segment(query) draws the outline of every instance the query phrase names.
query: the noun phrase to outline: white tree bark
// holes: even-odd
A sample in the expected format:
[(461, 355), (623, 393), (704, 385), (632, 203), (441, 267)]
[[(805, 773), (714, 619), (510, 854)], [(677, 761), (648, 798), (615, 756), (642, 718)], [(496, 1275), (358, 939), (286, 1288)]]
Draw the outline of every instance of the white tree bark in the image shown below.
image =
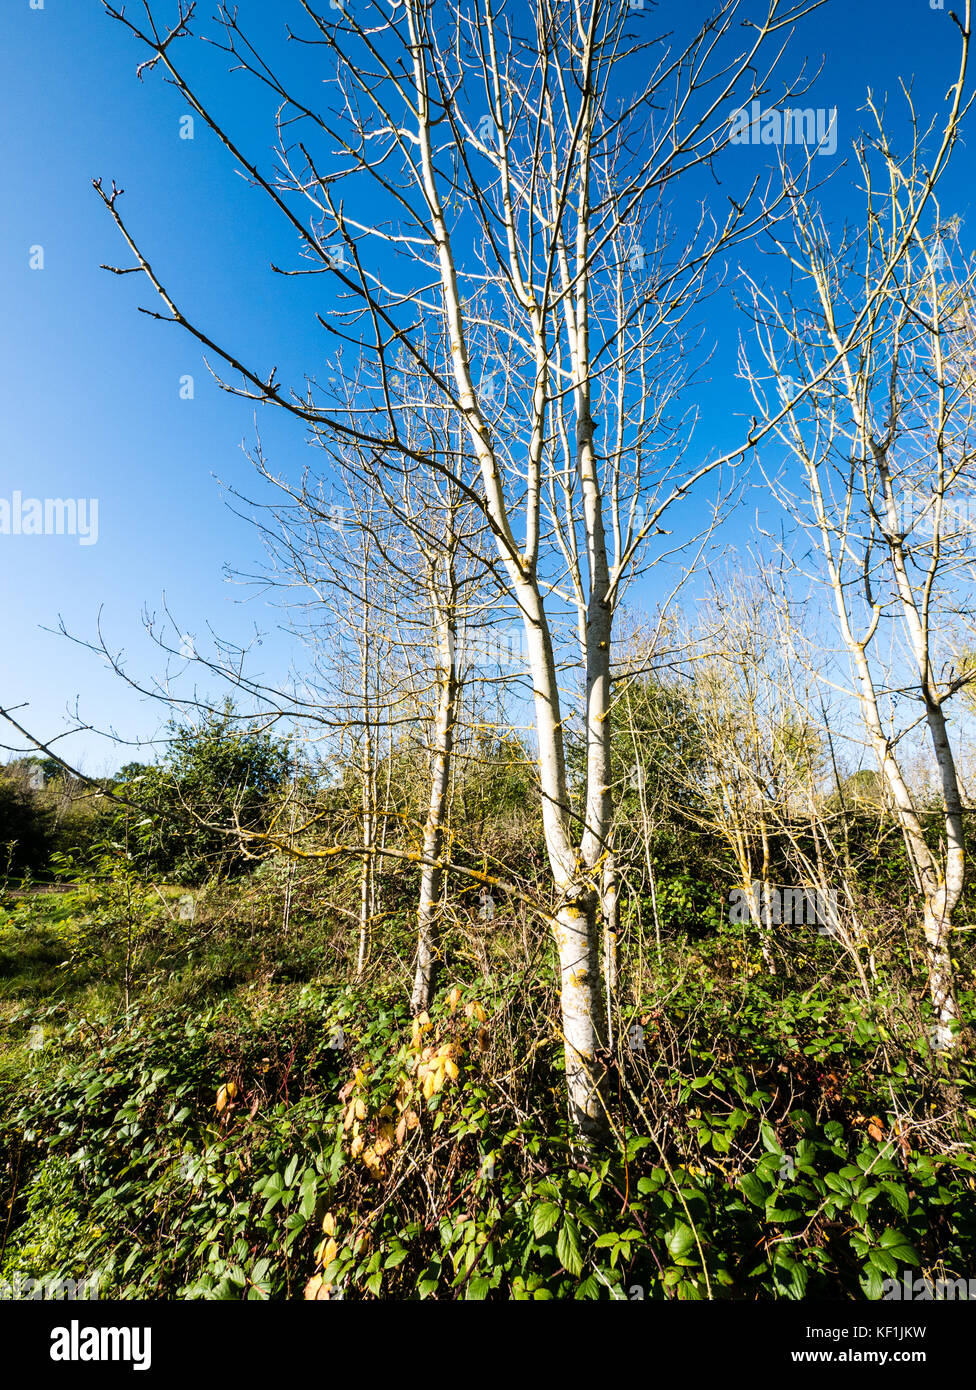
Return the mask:
[(438, 692), (433, 741), (429, 807), (423, 842), (423, 861), (418, 909), (418, 952), (410, 1004), (415, 1014), (431, 1008), (440, 956), (438, 921), (444, 882), (444, 869), (442, 858), (459, 692), (457, 665), (456, 600), (455, 585), (449, 584), (443, 596), (437, 589), (435, 576), (431, 574), (430, 589), (438, 604), (437, 621), (439, 635)]

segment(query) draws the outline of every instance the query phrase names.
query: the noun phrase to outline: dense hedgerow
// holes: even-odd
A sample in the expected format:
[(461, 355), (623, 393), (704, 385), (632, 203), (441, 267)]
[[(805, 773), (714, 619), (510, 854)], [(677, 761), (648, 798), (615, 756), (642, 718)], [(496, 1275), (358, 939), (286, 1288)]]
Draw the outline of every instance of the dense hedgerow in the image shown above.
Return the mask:
[(727, 929), (692, 952), (672, 946), (651, 988), (630, 1002), (610, 1065), (617, 1098), (615, 1144), (601, 1154), (573, 1150), (564, 1121), (555, 982), (547, 966), (530, 983), (508, 974), (444, 987), (431, 1014), (412, 1021), (400, 987), (307, 981), (253, 983), (204, 1008), (148, 996), (123, 1019), (62, 1012), (54, 1038), (9, 1091), (0, 1132), (9, 1216), (1, 1273), (51, 1278), (99, 1274), (103, 1298), (877, 1298), (906, 1269), (936, 1277), (966, 1277), (976, 1229), (976, 1165), (968, 1155), (976, 1100), (972, 1064), (965, 1053), (949, 1067), (927, 1047), (924, 1016), (880, 985), (870, 1009), (843, 979), (812, 988), (750, 972), (746, 938)]

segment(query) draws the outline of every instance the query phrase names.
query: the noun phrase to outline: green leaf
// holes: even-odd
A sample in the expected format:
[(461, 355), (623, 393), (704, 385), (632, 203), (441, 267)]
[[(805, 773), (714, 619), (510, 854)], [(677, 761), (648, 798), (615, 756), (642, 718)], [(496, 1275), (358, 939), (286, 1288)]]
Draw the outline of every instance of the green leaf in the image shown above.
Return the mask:
[(876, 1249), (869, 1252), (869, 1265), (889, 1275), (897, 1275), (899, 1270), (898, 1261), (890, 1251)]
[(739, 1188), (750, 1202), (757, 1206), (765, 1206), (768, 1195), (767, 1190), (755, 1174), (748, 1173), (741, 1176), (738, 1183)]
[(872, 1264), (866, 1267), (861, 1279), (861, 1283), (869, 1300), (876, 1301), (881, 1299), (884, 1289), (884, 1282), (882, 1274), (877, 1267)]
[(596, 1277), (592, 1275), (579, 1284), (574, 1294), (574, 1300), (598, 1299), (601, 1294), (601, 1287)]
[(905, 1236), (889, 1227), (882, 1234), (879, 1239), (879, 1246), (897, 1260), (915, 1265), (920, 1263), (919, 1258), (914, 1248)]
[(580, 1275), (583, 1265), (583, 1258), (579, 1242), (579, 1235), (577, 1227), (571, 1216), (567, 1216), (560, 1230), (557, 1240), (556, 1252), (562, 1266), (566, 1271), (575, 1277)]
[(892, 1183), (881, 1183), (878, 1188), (879, 1192), (885, 1195), (903, 1216), (907, 1216), (910, 1204), (908, 1195), (903, 1188)]
[(605, 1232), (598, 1237), (595, 1243), (595, 1248), (600, 1249), (618, 1246), (621, 1241), (621, 1236), (616, 1232)]
[(544, 1202), (536, 1206), (533, 1210), (532, 1218), (533, 1230), (537, 1239), (542, 1239), (548, 1232), (554, 1228), (560, 1218), (560, 1208), (552, 1202)]
[(668, 1235), (666, 1241), (668, 1250), (675, 1259), (679, 1259), (688, 1254), (695, 1243), (694, 1233), (686, 1224), (678, 1222)]
[(764, 1120), (760, 1125), (760, 1135), (765, 1148), (772, 1154), (782, 1154), (783, 1150), (776, 1137), (775, 1132), (769, 1122)]

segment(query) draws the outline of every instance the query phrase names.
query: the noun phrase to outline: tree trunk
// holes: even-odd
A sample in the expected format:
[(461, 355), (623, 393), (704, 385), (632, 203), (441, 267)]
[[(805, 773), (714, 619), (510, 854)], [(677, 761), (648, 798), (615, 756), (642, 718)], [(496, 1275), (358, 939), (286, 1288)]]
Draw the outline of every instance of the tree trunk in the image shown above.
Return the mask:
[(957, 1041), (952, 1024), (958, 1024), (958, 1011), (953, 989), (954, 974), (949, 945), (951, 926), (949, 914), (945, 909), (943, 893), (936, 896), (936, 900), (926, 899), (923, 920), (928, 970), (928, 984), (935, 1020), (932, 1027), (930, 1040), (934, 1051), (952, 1050)]
[(608, 1048), (613, 1049), (619, 981), (619, 886), (615, 858), (611, 850), (604, 864), (602, 891), (602, 909), (604, 978), (607, 1016), (607, 1038)]
[(559, 957), (561, 982), (561, 1009), (565, 1048), (565, 1069), (570, 1123), (577, 1134), (586, 1141), (601, 1141), (608, 1131), (605, 1075), (606, 1022), (599, 976), (598, 893), (583, 883), (576, 893), (560, 909), (553, 924)]
[(429, 809), (424, 837), (424, 859), (418, 908), (418, 953), (411, 999), (413, 1014), (429, 1009), (432, 1003), (439, 958), (438, 919), (444, 874), (440, 859), (443, 843), (455, 730), (458, 690), (453, 629), (449, 629), (442, 644), (442, 670), (435, 727)]
[(373, 806), (374, 780), (372, 741), (368, 724), (364, 739), (360, 773), (361, 777), (361, 820), (363, 848), (360, 875), (359, 935), (357, 957), (356, 979), (360, 979), (364, 972), (369, 952), (371, 927), (374, 905), (374, 857), (372, 852), (375, 835), (375, 818)]
[(553, 920), (561, 977), (561, 1008), (569, 1120), (576, 1135), (587, 1142), (600, 1142), (608, 1136), (608, 1089), (606, 1081), (607, 1040), (599, 923), (599, 892), (589, 875), (580, 876), (582, 854), (578, 856), (570, 835), (564, 747), (557, 680), (550, 636), (538, 593), (533, 586), (521, 594), (534, 690), (543, 817), (547, 850), (560, 905)]

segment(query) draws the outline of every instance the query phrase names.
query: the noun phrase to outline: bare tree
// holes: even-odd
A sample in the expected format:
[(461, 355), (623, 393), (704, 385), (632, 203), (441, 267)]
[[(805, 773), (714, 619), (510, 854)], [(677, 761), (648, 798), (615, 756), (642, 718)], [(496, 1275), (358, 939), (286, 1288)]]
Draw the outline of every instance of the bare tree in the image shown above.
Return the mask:
[[(930, 156), (913, 107), (909, 106), (915, 140), (906, 159), (898, 159), (872, 100), (868, 102), (877, 130), (855, 147), (867, 198), (862, 232), (833, 239), (811, 195), (793, 186), (793, 241), (777, 243), (799, 280), (783, 304), (773, 290), (752, 285), (761, 357), (775, 387), (771, 404), (767, 377), (752, 373), (753, 396), (802, 472), (804, 494), (779, 477), (773, 488), (810, 535), (854, 677), (853, 691), (869, 741), (884, 777), (917, 879), (937, 1049), (952, 1047), (958, 1023), (950, 948), (953, 915), (964, 887), (966, 868), (961, 787), (948, 716), (950, 702), (972, 674), (955, 669), (948, 646), (954, 609), (971, 607), (972, 527), (960, 523), (960, 503), (974, 482), (972, 330), (965, 312), (972, 293), (972, 272), (953, 273), (945, 248), (948, 233), (934, 192), (972, 100), (965, 94), (971, 11), (966, 2), (959, 76), (949, 93), (950, 114)], [(923, 728), (939, 774), (940, 845), (933, 844), (905, 769), (912, 742)]]
[[(753, 200), (755, 186), (742, 189), (715, 221), (705, 209), (691, 227), (673, 227), (667, 200), (677, 181), (707, 175), (728, 144), (733, 109), (769, 91), (782, 37), (823, 0), (770, 1), (738, 47), (739, 0), (723, 0), (685, 43), (633, 33), (634, 12), (603, 0), (538, 1), (511, 11), (484, 0), (470, 8), (444, 0), (406, 0), (390, 14), (376, 1), (325, 12), (298, 0), (305, 31), (291, 35), (317, 53), (335, 102), (316, 108), (253, 48), (235, 9), (219, 7), (220, 45), (278, 106), (278, 144), (274, 174), (247, 155), (178, 62), (179, 46), (191, 33), (195, 5), (182, 0), (176, 23), (169, 30), (105, 4), (149, 53), (139, 72), (159, 66), (252, 182), (267, 194), (299, 241), (306, 263), (279, 273), (325, 276), (341, 301), (321, 319), (359, 356), (357, 412), (328, 403), (312, 382), (290, 389), (218, 343), (181, 309), (122, 218), (117, 187), (95, 186), (166, 311), (157, 316), (187, 329), (230, 374), (225, 389), (288, 411), (324, 436), (414, 458), (421, 467), (452, 478), (482, 511), (497, 548), (501, 574), (524, 624), (533, 691), (540, 789), (553, 892), (551, 919), (559, 956), (569, 1111), (577, 1134), (598, 1136), (606, 1130), (606, 1013), (600, 974), (600, 903), (612, 815), (610, 747), (612, 617), (628, 572), (651, 557), (644, 543), (704, 476), (745, 449), (691, 463), (673, 438), (684, 326), (728, 252), (779, 210), (784, 198)], [(405, 355), (465, 430), (470, 471), (407, 439), (396, 372)], [(586, 786), (581, 820), (573, 815), (567, 790), (560, 663), (567, 659), (560, 628), (571, 614), (578, 635), (586, 738)], [(443, 337), (450, 346), (446, 370), (428, 347)]]

